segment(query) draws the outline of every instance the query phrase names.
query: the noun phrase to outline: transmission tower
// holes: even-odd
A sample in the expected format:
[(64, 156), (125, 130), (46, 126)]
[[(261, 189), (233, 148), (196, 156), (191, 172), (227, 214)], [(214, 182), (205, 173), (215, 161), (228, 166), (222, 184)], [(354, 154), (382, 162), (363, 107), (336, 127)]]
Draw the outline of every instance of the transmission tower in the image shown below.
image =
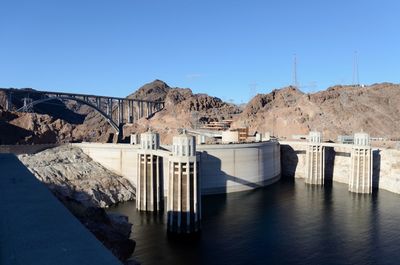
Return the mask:
[(293, 86), (297, 88), (298, 86), (297, 71), (297, 55), (295, 54), (294, 53), (293, 69)]
[(354, 52), (353, 65), (353, 85), (356, 86), (360, 84), (359, 81), (359, 77), (358, 60), (358, 52), (356, 51)]

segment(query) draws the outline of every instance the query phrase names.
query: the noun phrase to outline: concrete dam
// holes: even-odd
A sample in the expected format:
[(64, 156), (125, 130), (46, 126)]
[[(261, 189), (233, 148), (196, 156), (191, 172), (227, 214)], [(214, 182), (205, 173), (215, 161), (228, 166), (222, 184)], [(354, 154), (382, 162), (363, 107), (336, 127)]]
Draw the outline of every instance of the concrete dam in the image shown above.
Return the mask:
[[(197, 155), (199, 162), (199, 167), (201, 186), (201, 194), (214, 194), (225, 193), (248, 190), (274, 183), (280, 179), (281, 172), (280, 149), (280, 144), (276, 141), (265, 142), (234, 144), (202, 145), (196, 145)], [(85, 143), (72, 144), (80, 148), (95, 161), (101, 164), (110, 170), (128, 179), (137, 188), (138, 155), (141, 149), (141, 145)], [(171, 155), (172, 146), (161, 145), (159, 149), (151, 151), (155, 154), (163, 158), (167, 162)], [(165, 176), (163, 186), (164, 190), (164, 194), (168, 194), (169, 181)], [(168, 172), (168, 163), (164, 162), (162, 166), (164, 172)]]
[[(136, 188), (136, 209), (140, 211), (160, 212), (164, 211), (165, 205), (168, 219), (168, 231), (176, 233), (190, 233), (199, 231), (201, 226), (201, 195), (212, 194), (220, 194), (253, 189), (271, 184), (279, 180), (282, 175), (304, 178), (306, 184), (321, 186), (333, 181), (347, 183), (349, 192), (370, 194), (379, 181), (377, 176), (378, 170), (377, 151), (371, 148), (368, 134), (362, 133), (355, 134), (355, 143), (351, 145), (347, 144), (321, 143), (322, 135), (318, 132), (310, 132), (309, 142), (293, 142), (263, 141), (250, 143), (228, 144), (196, 145), (194, 136), (184, 134), (174, 137), (172, 146), (161, 146), (158, 133), (148, 132), (141, 134), (140, 145), (98, 144), (85, 143), (75, 144), (94, 160), (116, 173), (128, 179)], [(397, 187), (394, 183), (384, 186), (391, 181), (387, 181), (383, 177), (379, 187), (388, 189), (392, 186)]]
[(95, 161), (101, 164), (108, 169), (128, 179), (136, 188), (136, 209), (140, 211), (155, 212), (163, 212), (166, 207), (168, 232), (180, 234), (196, 233), (201, 230), (201, 195), (210, 194), (218, 194), (255, 189), (278, 181), (281, 175), (280, 148), (278, 141), (259, 142), (255, 143), (202, 145), (196, 146), (195, 137), (185, 133), (174, 137), (172, 146), (161, 146), (158, 133), (147, 132), (141, 134), (140, 145), (98, 144), (73, 144), (79, 147)]
[[(180, 135), (175, 137), (172, 145), (159, 145), (159, 135), (149, 132), (142, 135), (140, 145), (87, 143), (71, 144), (80, 148), (95, 161), (112, 171), (128, 179), (136, 188), (136, 207), (137, 211), (156, 212), (165, 212), (167, 217), (167, 230), (172, 233), (187, 234), (198, 232), (201, 228), (201, 195), (212, 194), (219, 194), (256, 189), (274, 183), (282, 176), (292, 176), (296, 178), (303, 178), (308, 185), (321, 186), (333, 181), (348, 184), (348, 191), (355, 193), (371, 193), (373, 188), (385, 189), (395, 193), (400, 193), (400, 151), (386, 149), (380, 150), (371, 148), (366, 134), (356, 134), (356, 144), (322, 143), (320, 133), (311, 132), (309, 142), (295, 142), (273, 141), (233, 144), (196, 145), (193, 137), (189, 135)], [(52, 146), (32, 146), (30, 154)], [(3, 150), (8, 153), (11, 149), (21, 152), (20, 147)]]

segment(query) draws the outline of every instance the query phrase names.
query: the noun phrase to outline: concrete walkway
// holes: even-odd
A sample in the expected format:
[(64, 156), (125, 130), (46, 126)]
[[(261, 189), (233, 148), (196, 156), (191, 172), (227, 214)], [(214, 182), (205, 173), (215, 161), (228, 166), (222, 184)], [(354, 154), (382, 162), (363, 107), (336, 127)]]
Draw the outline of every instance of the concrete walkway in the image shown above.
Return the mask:
[(0, 265), (14, 264), (23, 265), (27, 264), (34, 265), (64, 265), (81, 264), (112, 265), (121, 263), (54, 197), (44, 184), (40, 183), (24, 165), (13, 154), (0, 154)]

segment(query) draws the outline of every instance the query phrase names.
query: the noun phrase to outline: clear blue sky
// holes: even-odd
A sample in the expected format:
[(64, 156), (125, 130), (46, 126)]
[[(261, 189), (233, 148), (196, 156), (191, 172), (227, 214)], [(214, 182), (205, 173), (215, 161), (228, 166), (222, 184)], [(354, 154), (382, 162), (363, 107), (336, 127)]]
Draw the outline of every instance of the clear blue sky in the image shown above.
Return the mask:
[(293, 54), (297, 53), (298, 65), (298, 80), (302, 90), (307, 92), (324, 89), (331, 85), (352, 83), (354, 51), (358, 50), (360, 83), (368, 84), (385, 81), (400, 83), (400, 1), (336, 0), (326, 1), (318, 0), (234, 1), (201, 0), (196, 1), (152, 0), (0, 0), (0, 87), (31, 87), (40, 89), (122, 96), (127, 95), (145, 83), (157, 79), (165, 80), (170, 86), (188, 87), (197, 93), (204, 93), (240, 103), (248, 100), (251, 92), (265, 93), (292, 83)]

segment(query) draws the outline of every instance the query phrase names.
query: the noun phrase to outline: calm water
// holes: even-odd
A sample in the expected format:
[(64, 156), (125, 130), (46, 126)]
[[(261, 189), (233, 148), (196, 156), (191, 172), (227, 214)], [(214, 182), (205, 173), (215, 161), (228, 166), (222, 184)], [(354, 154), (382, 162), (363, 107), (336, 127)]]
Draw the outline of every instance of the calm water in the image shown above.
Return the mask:
[(306, 186), (302, 180), (280, 182), (271, 186), (254, 191), (203, 197), (203, 216), (201, 237), (190, 241), (180, 241), (169, 239), (166, 234), (165, 218), (136, 212), (135, 202), (124, 203), (111, 210), (127, 215), (134, 225), (133, 236), (137, 243), (134, 257), (145, 265), (150, 264), (325, 264), (400, 264), (400, 196), (383, 191), (371, 196), (350, 194), (347, 190), (347, 185), (333, 183), (333, 187), (318, 188)]

